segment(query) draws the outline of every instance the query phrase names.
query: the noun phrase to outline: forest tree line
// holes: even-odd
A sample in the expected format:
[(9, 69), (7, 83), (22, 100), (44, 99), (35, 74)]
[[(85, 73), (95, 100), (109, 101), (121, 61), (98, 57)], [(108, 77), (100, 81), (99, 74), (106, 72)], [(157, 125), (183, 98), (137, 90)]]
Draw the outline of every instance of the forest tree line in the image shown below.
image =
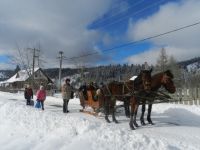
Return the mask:
[[(88, 66), (83, 67), (71, 68), (63, 68), (62, 71), (62, 78), (63, 78), (75, 75), (75, 74), (79, 74), (81, 76), (76, 81), (80, 83), (85, 82), (89, 83), (90, 82), (95, 82), (99, 83), (102, 82), (106, 83), (113, 80), (118, 81), (125, 81), (129, 80), (132, 76), (134, 76), (138, 75), (142, 68), (142, 64), (110, 64), (110, 65), (91, 67), (86, 67)], [(194, 58), (187, 61), (177, 62), (175, 58), (173, 56), (169, 56), (164, 48), (163, 47), (160, 51), (160, 55), (157, 59), (157, 63), (153, 66), (154, 65), (148, 64), (151, 66), (149, 67), (153, 69), (153, 74), (164, 71), (168, 69), (170, 69), (174, 75), (174, 80), (177, 87), (200, 87), (199, 82), (200, 84), (200, 57)], [(48, 69), (44, 69), (44, 71), (49, 77), (53, 79), (58, 80), (59, 68), (50, 68)], [(18, 64), (16, 68), (17, 69), (10, 71), (3, 71), (5, 75), (7, 78), (13, 76), (16, 72), (20, 70), (20, 68)], [(197, 67), (192, 69), (188, 69), (186, 66), (193, 63), (195, 62)]]

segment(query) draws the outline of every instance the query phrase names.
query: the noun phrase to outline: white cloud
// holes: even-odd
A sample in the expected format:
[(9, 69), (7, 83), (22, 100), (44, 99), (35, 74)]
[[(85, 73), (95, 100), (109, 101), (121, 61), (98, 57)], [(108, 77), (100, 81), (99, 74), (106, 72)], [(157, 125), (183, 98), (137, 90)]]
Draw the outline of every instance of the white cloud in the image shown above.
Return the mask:
[[(151, 16), (145, 19), (140, 20), (134, 24), (130, 19), (129, 26), (127, 32), (127, 36), (132, 40), (139, 40), (148, 37), (152, 36), (179, 28), (188, 25), (195, 23), (200, 21), (200, 10), (199, 8), (200, 4), (199, 0), (185, 0), (178, 2), (168, 3), (160, 7), (159, 11)], [(178, 60), (183, 60), (188, 59), (194, 57), (200, 56), (199, 48), (200, 44), (199, 40), (200, 38), (200, 25), (199, 25), (179, 31), (157, 38), (149, 40), (154, 44), (155, 47), (168, 47), (170, 55), (172, 55)], [(150, 59), (153, 54), (153, 59), (155, 58), (154, 54), (158, 52), (152, 49), (142, 54), (137, 55), (139, 56), (134, 56), (131, 58), (137, 59), (137, 57), (147, 57), (149, 61), (154, 62), (156, 61)], [(150, 54), (151, 56), (146, 56)]]
[(0, 54), (12, 55), (16, 55), (17, 44), (15, 43), (20, 43), (20, 47), (35, 47), (39, 43), (46, 59), (49, 64), (46, 65), (46, 67), (58, 67), (56, 63), (57, 63), (55, 58), (60, 50), (64, 51), (64, 55), (67, 57), (71, 57), (79, 55), (83, 52), (94, 51), (95, 45), (100, 39), (103, 34), (98, 31), (86, 29), (88, 25), (108, 11), (113, 1), (114, 0), (75, 0), (71, 1), (65, 0), (61, 0), (57, 1), (53, 0), (28, 0), (19, 0), (15, 2), (11, 0), (1, 0), (0, 3), (0, 50)]

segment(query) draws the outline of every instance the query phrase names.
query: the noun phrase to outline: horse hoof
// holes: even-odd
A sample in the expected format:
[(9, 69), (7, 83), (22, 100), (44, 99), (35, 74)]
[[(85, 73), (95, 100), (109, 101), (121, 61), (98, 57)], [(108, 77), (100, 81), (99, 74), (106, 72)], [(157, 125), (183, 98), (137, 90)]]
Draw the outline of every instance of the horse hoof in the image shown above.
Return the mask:
[(108, 122), (106, 123), (111, 123), (111, 121), (109, 120), (105, 120)]
[(156, 124), (152, 122), (148, 122), (150, 123), (149, 124), (154, 125)]
[(154, 124), (150, 118), (147, 118), (148, 123), (152, 125), (154, 125)]
[(111, 121), (107, 118), (105, 118), (105, 119), (107, 123), (111, 123)]
[(117, 124), (120, 123), (116, 120), (112, 120)]
[(144, 126), (147, 124), (143, 121), (142, 123), (141, 121), (141, 125)]
[(140, 126), (136, 123), (134, 123), (135, 127), (139, 128), (138, 127)]
[(135, 129), (133, 125), (130, 125), (130, 129), (132, 130), (136, 130)]
[(107, 123), (111, 123), (111, 121), (107, 120), (106, 121)]

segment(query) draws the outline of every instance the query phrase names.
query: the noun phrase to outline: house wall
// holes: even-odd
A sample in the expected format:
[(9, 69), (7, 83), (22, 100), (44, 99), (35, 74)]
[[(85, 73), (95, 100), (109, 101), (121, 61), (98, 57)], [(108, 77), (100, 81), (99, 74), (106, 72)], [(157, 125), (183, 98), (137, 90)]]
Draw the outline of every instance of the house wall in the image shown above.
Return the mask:
[(38, 71), (34, 73), (34, 78), (39, 80), (40, 79), (47, 80), (48, 81), (47, 77), (39, 70)]

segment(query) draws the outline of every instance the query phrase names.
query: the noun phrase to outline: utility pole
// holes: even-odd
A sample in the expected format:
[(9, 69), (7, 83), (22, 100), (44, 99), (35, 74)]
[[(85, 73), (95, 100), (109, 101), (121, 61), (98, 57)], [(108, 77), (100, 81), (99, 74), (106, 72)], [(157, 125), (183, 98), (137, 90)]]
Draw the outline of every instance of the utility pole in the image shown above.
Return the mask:
[(34, 76), (34, 71), (35, 67), (34, 69), (35, 65), (35, 58), (40, 56), (36, 55), (36, 50), (38, 52), (41, 50), (33, 48), (28, 48), (28, 49), (33, 51), (33, 60), (32, 73), (32, 80), (31, 85), (32, 83), (32, 88), (34, 88), (34, 78), (35, 74)]
[(61, 79), (62, 67), (63, 53), (63, 51), (59, 51), (59, 55), (61, 56), (57, 57), (60, 59), (60, 63), (59, 74), (59, 83), (60, 91), (62, 86), (61, 83)]

